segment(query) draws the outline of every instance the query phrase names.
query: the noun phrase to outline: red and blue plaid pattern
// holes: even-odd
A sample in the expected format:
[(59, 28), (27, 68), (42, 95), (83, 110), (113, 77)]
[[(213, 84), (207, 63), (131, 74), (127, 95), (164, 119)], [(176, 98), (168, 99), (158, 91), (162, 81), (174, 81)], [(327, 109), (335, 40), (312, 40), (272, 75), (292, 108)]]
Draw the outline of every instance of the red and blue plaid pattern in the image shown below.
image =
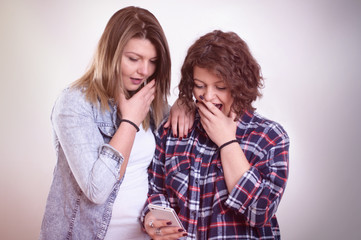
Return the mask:
[[(148, 202), (159, 205), (169, 206), (174, 208), (188, 233), (187, 239), (280, 239), (280, 233), (275, 213), (285, 189), (288, 175), (288, 159), (289, 139), (287, 134), (279, 124), (266, 119), (255, 113), (245, 112), (238, 123), (236, 137), (246, 156), (251, 165), (251, 169), (245, 173), (234, 188), (231, 193), (228, 192), (225, 181), (219, 152), (216, 145), (208, 138), (200, 123), (198, 113), (196, 117), (195, 122), (187, 138), (180, 139), (173, 137), (171, 129), (160, 128), (156, 135), (157, 146), (152, 164), (149, 169), (150, 186)], [(146, 207), (144, 213), (148, 212)]]

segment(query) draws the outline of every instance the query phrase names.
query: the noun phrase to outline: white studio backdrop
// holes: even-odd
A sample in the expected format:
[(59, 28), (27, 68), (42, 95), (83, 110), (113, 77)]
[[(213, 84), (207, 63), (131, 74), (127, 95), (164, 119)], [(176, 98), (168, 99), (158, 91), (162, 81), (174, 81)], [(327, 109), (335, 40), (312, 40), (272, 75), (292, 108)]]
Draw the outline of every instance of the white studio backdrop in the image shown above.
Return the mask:
[(242, 1), (238, 0), (218, 1), (205, 0), (193, 1), (140, 0), (114, 1), (80, 1), (2, 0), (0, 4), (0, 70), (1, 76), (0, 101), (1, 105), (0, 132), (0, 185), (1, 197), (0, 202), (2, 221), (0, 228), (2, 239), (37, 239), (55, 164), (50, 117), (52, 106), (60, 91), (83, 74), (89, 63), (99, 39), (109, 18), (120, 8), (131, 5), (147, 8), (157, 17), (163, 27), (169, 42), (172, 60), (172, 94), (169, 99), (172, 104), (178, 95), (176, 89), (180, 76), (180, 69), (188, 47), (200, 36), (215, 29), (235, 32), (245, 40), (261, 66), (265, 80), (264, 97), (255, 103), (259, 113), (282, 124), (291, 137), (289, 182), (277, 213), (283, 239), (359, 239), (361, 235), (361, 188), (358, 182), (361, 168), (359, 152), (361, 131), (359, 120), (361, 115), (360, 100), (361, 12), (361, 2), (356, 0), (286, 1)]

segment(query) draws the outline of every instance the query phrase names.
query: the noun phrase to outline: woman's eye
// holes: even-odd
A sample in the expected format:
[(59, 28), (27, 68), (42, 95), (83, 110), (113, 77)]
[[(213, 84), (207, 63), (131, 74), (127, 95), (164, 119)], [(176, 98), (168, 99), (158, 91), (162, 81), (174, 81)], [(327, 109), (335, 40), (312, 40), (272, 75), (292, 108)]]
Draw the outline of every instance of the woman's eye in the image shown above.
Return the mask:
[(136, 62), (138, 59), (132, 57), (128, 57), (130, 61)]
[(218, 90), (226, 90), (226, 87), (217, 87)]
[(204, 87), (201, 85), (194, 84), (194, 88), (195, 87), (200, 89)]

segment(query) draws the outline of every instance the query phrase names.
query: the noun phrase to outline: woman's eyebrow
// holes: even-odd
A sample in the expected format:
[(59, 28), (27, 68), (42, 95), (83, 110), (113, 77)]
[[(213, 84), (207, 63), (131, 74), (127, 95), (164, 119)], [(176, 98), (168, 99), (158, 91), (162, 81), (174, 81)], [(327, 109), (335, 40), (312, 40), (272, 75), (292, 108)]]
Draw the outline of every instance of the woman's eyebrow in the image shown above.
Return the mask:
[[(138, 53), (131, 51), (125, 51), (124, 54), (133, 54), (141, 58), (145, 57), (144, 56)], [(158, 58), (158, 56), (155, 56), (149, 59), (153, 60), (157, 60)]]
[[(223, 80), (218, 80), (220, 81), (215, 82), (215, 84), (223, 83), (226, 84)], [(199, 81), (203, 83), (205, 82), (197, 78), (193, 78), (194, 81)]]

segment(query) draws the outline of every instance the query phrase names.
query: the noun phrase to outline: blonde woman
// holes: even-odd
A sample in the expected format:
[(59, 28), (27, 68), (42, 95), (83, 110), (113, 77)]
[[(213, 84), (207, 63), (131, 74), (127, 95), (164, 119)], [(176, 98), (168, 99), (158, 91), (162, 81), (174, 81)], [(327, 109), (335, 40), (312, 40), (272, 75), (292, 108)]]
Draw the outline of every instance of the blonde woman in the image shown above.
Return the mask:
[[(148, 188), (148, 180), (147, 169), (151, 161), (155, 148), (155, 141), (153, 133), (168, 112), (167, 97), (169, 93), (171, 61), (167, 41), (161, 26), (153, 14), (143, 8), (127, 7), (116, 12), (110, 19), (101, 37), (91, 66), (87, 72), (69, 88), (65, 89), (55, 103), (51, 118), (54, 131), (57, 158), (57, 162), (40, 233), (40, 239), (149, 239), (139, 225), (139, 216), (146, 199)], [(182, 118), (184, 111), (179, 107), (175, 109), (174, 119)], [(183, 125), (179, 127), (181, 136), (186, 129)], [(173, 124), (172, 128), (177, 129)]]

